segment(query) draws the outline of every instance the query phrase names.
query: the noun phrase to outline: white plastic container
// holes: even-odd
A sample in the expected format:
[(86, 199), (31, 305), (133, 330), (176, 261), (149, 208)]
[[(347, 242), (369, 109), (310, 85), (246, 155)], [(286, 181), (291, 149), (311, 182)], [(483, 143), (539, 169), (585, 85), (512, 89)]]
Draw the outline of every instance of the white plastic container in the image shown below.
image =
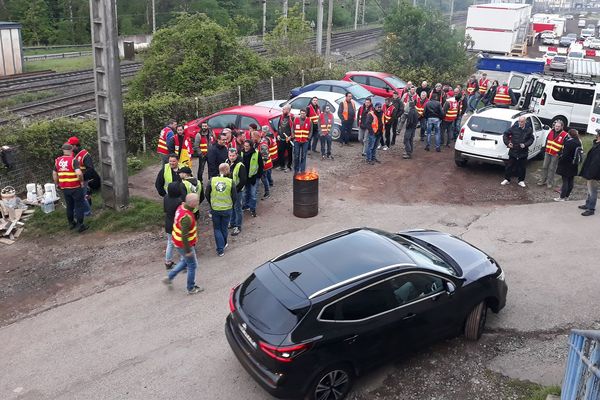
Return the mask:
[(46, 191), (43, 199), (41, 208), (44, 213), (49, 213), (54, 211), (55, 209), (54, 203), (55, 199), (52, 197), (53, 195), (51, 191)]
[[(49, 183), (48, 183), (44, 185), (44, 199), (50, 198), (53, 202), (57, 200), (58, 200), (58, 198), (55, 184)], [(49, 193), (50, 197), (46, 197)]]
[(30, 183), (26, 185), (27, 195), (27, 201), (30, 202), (37, 202), (37, 197), (36, 184), (34, 183)]

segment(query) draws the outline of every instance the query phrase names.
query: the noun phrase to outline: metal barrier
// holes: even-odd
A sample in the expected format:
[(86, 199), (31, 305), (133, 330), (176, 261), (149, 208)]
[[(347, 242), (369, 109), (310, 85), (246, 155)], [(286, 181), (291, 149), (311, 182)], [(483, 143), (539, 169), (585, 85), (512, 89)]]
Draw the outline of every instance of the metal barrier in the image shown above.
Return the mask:
[(594, 331), (572, 330), (569, 339), (569, 352), (561, 395), (561, 400), (596, 400), (600, 399), (600, 331)]
[(25, 61), (48, 60), (48, 59), (71, 58), (76, 57), (89, 56), (93, 54), (92, 51), (82, 51), (78, 52), (70, 52), (64, 53), (50, 54), (32, 55), (23, 57)]

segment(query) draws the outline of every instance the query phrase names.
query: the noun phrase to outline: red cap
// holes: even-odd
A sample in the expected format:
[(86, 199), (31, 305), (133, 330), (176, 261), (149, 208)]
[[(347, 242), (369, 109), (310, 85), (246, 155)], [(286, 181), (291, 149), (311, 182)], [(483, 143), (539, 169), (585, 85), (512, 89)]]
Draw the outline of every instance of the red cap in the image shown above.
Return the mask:
[(80, 143), (79, 139), (77, 137), (73, 136), (68, 139), (67, 143), (73, 145), (79, 145)]

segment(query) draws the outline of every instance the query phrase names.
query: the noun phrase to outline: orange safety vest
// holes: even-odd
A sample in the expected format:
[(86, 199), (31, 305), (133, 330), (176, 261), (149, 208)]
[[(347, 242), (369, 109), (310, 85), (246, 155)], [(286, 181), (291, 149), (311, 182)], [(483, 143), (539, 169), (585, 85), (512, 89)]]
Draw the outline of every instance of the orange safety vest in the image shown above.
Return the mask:
[(545, 152), (550, 155), (555, 156), (561, 151), (564, 145), (564, 141), (568, 133), (564, 130), (557, 134), (552, 128), (548, 135), (547, 139)]
[(83, 173), (86, 169), (86, 168), (83, 162), (84, 158), (90, 153), (87, 150), (83, 149), (81, 149), (76, 155), (75, 157), (79, 163), (79, 166)]
[(445, 115), (443, 119), (444, 121), (449, 122), (455, 121), (457, 117), (458, 113), (458, 102), (455, 100), (448, 100), (447, 103), (449, 106), (448, 110)]
[(55, 166), (58, 177), (58, 182), (59, 188), (64, 189), (69, 189), (80, 188), (81, 184), (80, 180), (75, 171), (74, 165), (75, 157), (71, 156), (61, 156), (56, 158), (55, 162)]
[(268, 137), (269, 143), (269, 155), (272, 161), (273, 160), (274, 161), (278, 159), (278, 149), (276, 140), (273, 138)]
[(167, 136), (168, 132), (174, 133), (170, 127), (166, 127), (161, 130), (158, 141), (157, 152), (161, 154), (168, 155), (169, 153), (166, 140), (167, 140)]
[(476, 85), (475, 81), (474, 83), (468, 82), (467, 87), (467, 91), (468, 95), (470, 95), (474, 94), (476, 86)]
[(393, 111), (394, 113), (395, 108), (393, 104), (388, 105), (384, 104), (382, 109), (383, 113), (383, 121), (385, 125), (389, 125), (392, 119)]
[(321, 111), (318, 105), (317, 104), (316, 109), (311, 102), (307, 107), (307, 115), (313, 124), (318, 124), (319, 118), (320, 113), (321, 115)]
[[(349, 117), (349, 113), (348, 102), (345, 100), (343, 100), (341, 106), (342, 104), (342, 113), (344, 121), (347, 121)], [(355, 112), (355, 116), (356, 114), (356, 108), (355, 104), (353, 100), (350, 101), (352, 102), (350, 102), (353, 109)]]
[(483, 95), (487, 92), (487, 89), (489, 85), (489, 79), (485, 79), (481, 78), (478, 83), (479, 85), (479, 92), (482, 96)]
[(332, 113), (327, 114), (325, 112), (320, 114), (320, 122), (321, 134), (324, 136), (329, 134), (331, 130), (334, 118)]
[(310, 129), (311, 122), (309, 118), (305, 118), (302, 122), (300, 117), (297, 117), (294, 122), (294, 140), (299, 143), (303, 143), (308, 141), (308, 137)]
[(424, 109), (428, 101), (428, 99), (425, 99), (423, 102), (420, 96), (417, 100), (415, 107), (417, 111), (420, 118), (422, 118), (424, 114)]
[(180, 248), (184, 248), (182, 237), (182, 231), (181, 220), (185, 217), (189, 217), (191, 223), (190, 230), (188, 236), (188, 242), (191, 247), (195, 246), (197, 239), (197, 230), (195, 217), (193, 212), (185, 208), (183, 204), (177, 208), (175, 213), (172, 234), (172, 240), (175, 247)]
[(496, 93), (494, 97), (493, 103), (499, 105), (511, 105), (512, 103), (511, 96), (510, 98), (509, 90), (508, 86), (500, 86), (496, 89)]
[(374, 134), (377, 134), (379, 129), (379, 121), (377, 115), (376, 115), (374, 110), (370, 110), (369, 113), (372, 116), (373, 120), (371, 127), (373, 131)]

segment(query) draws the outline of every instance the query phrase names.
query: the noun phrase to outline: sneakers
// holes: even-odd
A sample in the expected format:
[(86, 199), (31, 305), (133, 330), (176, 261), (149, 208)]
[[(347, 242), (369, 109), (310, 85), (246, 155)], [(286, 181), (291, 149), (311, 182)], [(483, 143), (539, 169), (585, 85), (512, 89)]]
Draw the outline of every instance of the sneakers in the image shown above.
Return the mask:
[(511, 182), (509, 180), (505, 179), (501, 182), (501, 185), (507, 185)]
[(377, 149), (381, 149), (382, 147), (383, 146), (379, 145), (378, 144)]
[(265, 192), (263, 196), (263, 200), (268, 198), (270, 197), (270, 193), (269, 192)]
[(194, 287), (192, 289), (188, 290), (188, 294), (190, 295), (200, 293), (204, 291), (204, 288), (200, 287), (196, 285), (194, 285)]
[(286, 167), (279, 167), (278, 170), (283, 171), (287, 170), (284, 168)]
[(556, 202), (562, 202), (566, 201), (566, 198), (561, 198), (560, 197), (552, 199)]
[(587, 206), (585, 205), (581, 205), (579, 206), (578, 207), (578, 208), (583, 210), (587, 210)]
[(537, 184), (537, 186), (543, 186), (547, 183), (545, 182), (539, 181), (535, 184)]
[(252, 217), (256, 217), (257, 215), (255, 210), (251, 210), (251, 213)]
[(170, 261), (171, 262), (166, 263), (168, 262), (165, 263), (166, 270), (171, 270), (173, 268), (174, 264), (174, 262)]
[(227, 242), (224, 246), (224, 250), (228, 247), (228, 243)]
[(584, 216), (590, 216), (595, 214), (595, 211), (593, 210), (588, 210), (584, 211), (581, 215)]
[(526, 186), (525, 182), (523, 181), (519, 181), (518, 184), (518, 186), (525, 188)]
[(232, 232), (231, 235), (233, 236), (237, 236), (241, 232), (239, 228), (239, 227), (235, 226), (237, 227), (234, 227)]
[(79, 225), (78, 230), (77, 228), (78, 233), (81, 233), (87, 230), (88, 228), (88, 226), (84, 224), (80, 224), (82, 225)]
[(412, 157), (408, 154), (403, 154), (402, 158), (405, 159), (409, 159)]
[(224, 252), (220, 252), (222, 253), (217, 253), (218, 258), (219, 257), (223, 257), (224, 256)]
[(243, 208), (242, 206), (242, 211), (246, 211), (250, 210), (250, 208), (246, 206), (244, 206)]
[(386, 151), (390, 148), (389, 147), (384, 145), (382, 148), (382, 150)]

